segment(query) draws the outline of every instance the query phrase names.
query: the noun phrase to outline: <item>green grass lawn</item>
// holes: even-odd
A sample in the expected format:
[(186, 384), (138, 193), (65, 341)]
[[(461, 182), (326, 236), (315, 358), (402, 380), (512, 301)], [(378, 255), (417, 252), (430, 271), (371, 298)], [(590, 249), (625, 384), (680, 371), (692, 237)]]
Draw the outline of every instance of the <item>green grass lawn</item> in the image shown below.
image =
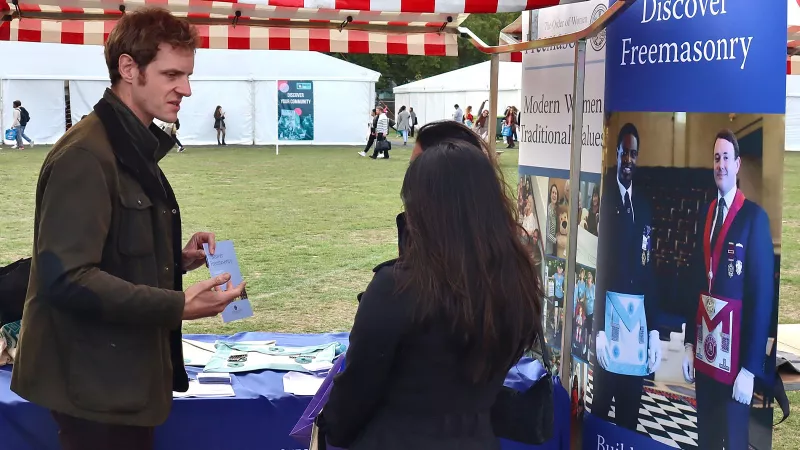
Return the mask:
[[(356, 156), (356, 148), (282, 147), (278, 157), (273, 148), (189, 148), (184, 154), (169, 154), (161, 164), (176, 192), (182, 211), (185, 235), (198, 231), (214, 231), (219, 239), (233, 239), (255, 312), (254, 318), (225, 325), (218, 318), (185, 323), (185, 333), (232, 333), (240, 331), (321, 332), (349, 330), (357, 306), (356, 295), (370, 282), (372, 267), (397, 255), (395, 216), (402, 208), (399, 192), (411, 149), (396, 146), (390, 160), (373, 160)], [(22, 151), (0, 149), (0, 266), (30, 255), (36, 179), (48, 147), (36, 147)], [(800, 181), (795, 181), (800, 170), (800, 154), (787, 154), (784, 193), (783, 246), (780, 322), (800, 322)], [(775, 448), (800, 448), (800, 438), (795, 431), (800, 424), (800, 394), (792, 394), (794, 417), (776, 430)], [(508, 182), (516, 184), (517, 151), (508, 151), (500, 157)], [(186, 283), (196, 282), (209, 274), (203, 268), (187, 276)]]

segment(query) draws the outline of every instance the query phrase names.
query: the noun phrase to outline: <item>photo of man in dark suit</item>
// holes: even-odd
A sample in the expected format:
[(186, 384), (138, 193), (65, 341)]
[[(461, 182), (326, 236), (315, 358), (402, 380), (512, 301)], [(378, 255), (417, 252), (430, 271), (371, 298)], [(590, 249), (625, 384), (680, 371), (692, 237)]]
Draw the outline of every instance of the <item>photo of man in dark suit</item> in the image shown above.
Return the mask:
[(774, 303), (774, 251), (768, 215), (762, 207), (747, 199), (737, 187), (737, 175), (742, 165), (738, 142), (733, 132), (723, 129), (716, 136), (714, 144), (714, 176), (718, 191), (717, 199), (702, 209), (697, 235), (699, 252), (694, 267), (698, 267), (695, 279), (697, 295), (690, 300), (685, 339), (684, 376), (687, 382), (696, 383), (698, 447), (705, 450), (729, 449), (728, 450), (748, 449), (750, 406), (756, 379), (771, 382), (774, 369), (766, 367), (768, 334)]
[[(636, 431), (644, 377), (656, 371), (661, 360), (661, 345), (658, 332), (654, 328), (655, 286), (651, 260), (652, 210), (647, 198), (641, 187), (635, 188), (633, 182), (640, 145), (638, 131), (632, 123), (625, 123), (619, 132), (616, 149), (617, 166), (605, 175), (605, 190), (600, 211), (603, 228), (598, 244), (597, 283), (593, 333), (596, 337), (593, 358), (593, 394), (591, 414), (630, 430)], [(614, 399), (614, 418), (609, 418)]]

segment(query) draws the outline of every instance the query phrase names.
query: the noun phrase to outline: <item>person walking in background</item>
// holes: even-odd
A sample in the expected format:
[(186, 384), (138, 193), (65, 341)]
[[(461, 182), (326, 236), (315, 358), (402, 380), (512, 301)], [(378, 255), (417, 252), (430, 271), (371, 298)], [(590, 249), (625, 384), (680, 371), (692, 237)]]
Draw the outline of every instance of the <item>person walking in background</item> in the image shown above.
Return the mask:
[(403, 145), (406, 146), (407, 145), (409, 129), (410, 129), (410, 113), (406, 110), (406, 106), (401, 106), (398, 115), (397, 125), (396, 129), (400, 132), (403, 138)]
[(464, 119), (464, 115), (462, 110), (457, 103), (454, 106), (455, 110), (453, 114), (453, 120), (457, 122), (458, 123), (462, 123), (463, 125)]
[(215, 122), (214, 123), (214, 127), (217, 132), (217, 137), (218, 145), (227, 145), (225, 142), (226, 129), (225, 120), (225, 113), (222, 109), (222, 107), (218, 105), (215, 110), (214, 115)]
[(474, 124), (474, 117), (472, 113), (472, 106), (467, 106), (464, 118), (464, 123), (468, 128), (472, 129)]
[(24, 149), (23, 139), (29, 143), (31, 147), (34, 145), (33, 141), (24, 134), (25, 128), (30, 119), (30, 116), (27, 110), (22, 106), (21, 101), (15, 100), (13, 103), (14, 112), (13, 113), (13, 122), (12, 126), (16, 131), (16, 145), (12, 146), (12, 148)]
[(506, 137), (507, 144), (507, 148), (511, 149), (515, 148), (514, 141), (514, 136), (517, 124), (517, 116), (516, 107), (510, 106), (505, 112), (505, 121), (506, 125), (510, 128), (510, 131)]
[(409, 111), (411, 119), (411, 126), (409, 135), (414, 138), (416, 126), (418, 125), (417, 116), (415, 112), (413, 107), (409, 107)]
[(488, 143), (489, 116), (489, 112), (484, 107), (488, 100), (482, 102), (478, 112), (478, 118), (475, 122), (474, 127), (475, 132), (485, 141)]
[(389, 150), (384, 148), (387, 146), (388, 142), (383, 142), (386, 141), (389, 128), (389, 119), (386, 114), (387, 109), (382, 108), (378, 108), (379, 115), (378, 115), (375, 127), (376, 133), (376, 138), (375, 149), (370, 158), (377, 159), (379, 154), (384, 158), (389, 159)]
[(369, 132), (367, 145), (365, 146), (364, 150), (358, 153), (361, 157), (366, 157), (368, 152), (372, 146), (376, 139), (376, 129), (379, 116), (379, 108), (375, 108), (370, 111), (370, 117), (368, 122), (368, 126)]
[(174, 141), (178, 146), (178, 152), (184, 152), (185, 149), (177, 137), (177, 131), (180, 127), (180, 123), (178, 119), (173, 123), (164, 123), (161, 128), (168, 134), (171, 136)]
[(180, 128), (180, 124), (179, 119), (176, 119), (176, 121), (174, 124), (171, 135), (178, 146), (178, 152), (184, 152), (185, 148), (177, 137), (179, 128)]

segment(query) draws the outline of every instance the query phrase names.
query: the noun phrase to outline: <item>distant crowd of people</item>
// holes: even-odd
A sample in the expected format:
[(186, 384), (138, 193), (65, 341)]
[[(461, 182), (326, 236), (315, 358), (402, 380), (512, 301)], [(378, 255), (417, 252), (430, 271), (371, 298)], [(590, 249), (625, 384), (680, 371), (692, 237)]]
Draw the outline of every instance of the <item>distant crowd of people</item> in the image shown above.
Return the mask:
[[(472, 106), (467, 106), (466, 112), (462, 111), (459, 105), (455, 103), (452, 119), (458, 123), (462, 123), (469, 128), (474, 130), (484, 141), (488, 142), (489, 138), (489, 113), (488, 109), (484, 109), (488, 100), (484, 100), (481, 104), (476, 117), (472, 113)], [(517, 129), (519, 125), (521, 114), (516, 106), (508, 106), (504, 113), (504, 118), (501, 133), (507, 143), (507, 148), (511, 149), (516, 147), (514, 143), (517, 141)]]
[(397, 121), (392, 120), (388, 115), (391, 111), (385, 105), (381, 105), (370, 111), (370, 117), (368, 123), (369, 134), (367, 143), (363, 151), (358, 153), (361, 157), (366, 157), (373, 144), (375, 147), (373, 153), (369, 157), (373, 159), (388, 159), (391, 148), (391, 142), (387, 139), (389, 130), (391, 128), (396, 130), (403, 140), (403, 146), (408, 145), (408, 138), (414, 136), (414, 130), (418, 123), (417, 116), (412, 107), (401, 106), (397, 114)]

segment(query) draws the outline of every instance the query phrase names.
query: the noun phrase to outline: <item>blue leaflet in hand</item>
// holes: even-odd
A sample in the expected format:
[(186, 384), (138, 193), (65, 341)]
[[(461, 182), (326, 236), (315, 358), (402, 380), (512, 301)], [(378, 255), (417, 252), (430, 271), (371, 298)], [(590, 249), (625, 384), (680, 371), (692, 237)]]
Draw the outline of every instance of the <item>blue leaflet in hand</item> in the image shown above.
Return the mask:
[[(210, 254), (208, 244), (203, 244), (211, 276), (214, 277), (226, 273), (230, 274), (232, 286), (237, 286), (242, 283), (243, 279), (240, 270), (233, 243), (231, 240), (217, 241), (214, 255)], [(241, 296), (228, 305), (222, 313), (222, 318), (224, 323), (242, 319), (253, 316), (253, 311), (245, 289)], [(226, 290), (227, 286), (223, 285), (221, 290)]]

